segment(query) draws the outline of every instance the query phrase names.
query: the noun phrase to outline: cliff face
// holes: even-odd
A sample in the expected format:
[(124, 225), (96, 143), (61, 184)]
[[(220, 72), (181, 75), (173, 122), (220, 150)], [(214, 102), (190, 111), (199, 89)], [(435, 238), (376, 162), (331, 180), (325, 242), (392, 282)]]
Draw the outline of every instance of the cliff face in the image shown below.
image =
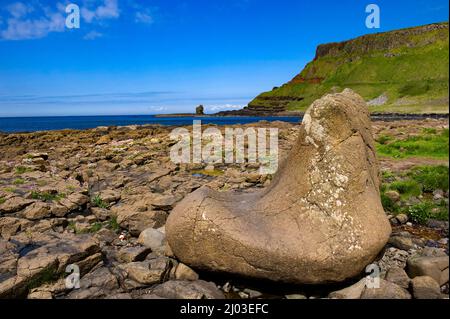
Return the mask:
[(348, 41), (324, 44), (317, 47), (315, 58), (296, 76), (292, 80), (280, 87), (261, 94), (249, 103), (248, 110), (263, 110), (275, 112), (281, 110), (304, 110), (316, 99), (327, 93), (339, 91), (347, 87), (353, 89), (367, 100), (374, 111), (413, 112), (448, 111), (448, 70), (449, 60), (448, 23), (437, 23), (429, 25), (382, 33), (365, 35)]

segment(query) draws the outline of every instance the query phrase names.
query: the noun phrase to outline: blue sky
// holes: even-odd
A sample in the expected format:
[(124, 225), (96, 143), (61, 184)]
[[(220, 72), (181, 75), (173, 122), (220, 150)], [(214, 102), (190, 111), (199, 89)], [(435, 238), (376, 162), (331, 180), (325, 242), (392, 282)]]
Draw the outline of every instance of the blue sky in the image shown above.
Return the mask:
[[(146, 1), (128, 0), (42, 0), (16, 1), (0, 0), (0, 116), (92, 115), (115, 114), (139, 114), (191, 112), (197, 104), (204, 104), (207, 111), (211, 112), (244, 106), (256, 95), (288, 81), (302, 69), (304, 65), (314, 57), (315, 49), (318, 44), (345, 40), (368, 33), (378, 32), (448, 20), (448, 1), (440, 0), (391, 1), (359, 0), (326, 1), (278, 0), (150, 0)], [(65, 6), (70, 3), (77, 4), (81, 9), (81, 24), (79, 29), (66, 29), (65, 24)], [(371, 3), (377, 4), (381, 10), (381, 29), (367, 29), (365, 25), (366, 16), (365, 7)]]

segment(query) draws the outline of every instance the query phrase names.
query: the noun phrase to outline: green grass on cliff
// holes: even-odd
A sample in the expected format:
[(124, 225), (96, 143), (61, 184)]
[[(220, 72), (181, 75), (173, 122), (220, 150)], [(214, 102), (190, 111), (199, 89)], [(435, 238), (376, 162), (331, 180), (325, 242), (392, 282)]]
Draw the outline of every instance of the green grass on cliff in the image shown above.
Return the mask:
[[(314, 100), (329, 92), (339, 92), (346, 88), (353, 89), (368, 101), (385, 94), (389, 99), (384, 105), (371, 107), (372, 112), (448, 112), (449, 51), (448, 28), (415, 35), (409, 35), (407, 41), (408, 45), (398, 46), (385, 44), (390, 48), (382, 49), (377, 49), (370, 52), (358, 52), (358, 45), (364, 48), (364, 40), (355, 39), (353, 45), (357, 49), (350, 53), (345, 51), (335, 54), (321, 56), (307, 65), (297, 78), (310, 79), (323, 78), (320, 84), (291, 82), (257, 97), (250, 105), (269, 106), (274, 101), (268, 101), (263, 98), (282, 97), (303, 97), (301, 101), (285, 99), (284, 104), (287, 109), (304, 111)], [(376, 37), (388, 36), (379, 33)]]

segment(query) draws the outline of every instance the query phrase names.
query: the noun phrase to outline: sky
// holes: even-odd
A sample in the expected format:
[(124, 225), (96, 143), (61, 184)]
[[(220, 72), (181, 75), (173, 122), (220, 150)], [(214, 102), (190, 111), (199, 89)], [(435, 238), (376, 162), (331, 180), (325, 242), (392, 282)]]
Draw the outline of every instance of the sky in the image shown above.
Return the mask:
[[(208, 113), (243, 107), (257, 95), (289, 81), (312, 59), (318, 44), (347, 40), (361, 35), (438, 22), (448, 21), (449, 2), (445, 0), (364, 0), (318, 1), (302, 0), (58, 0), (40, 0), (16, 1), (0, 0), (0, 117), (29, 116), (96, 115), (112, 115), (193, 112), (196, 105), (203, 104)], [(373, 3), (380, 7), (380, 29), (366, 28), (366, 6)], [(76, 4), (80, 9), (80, 28), (68, 29), (65, 22), (68, 14), (64, 11), (69, 4)]]

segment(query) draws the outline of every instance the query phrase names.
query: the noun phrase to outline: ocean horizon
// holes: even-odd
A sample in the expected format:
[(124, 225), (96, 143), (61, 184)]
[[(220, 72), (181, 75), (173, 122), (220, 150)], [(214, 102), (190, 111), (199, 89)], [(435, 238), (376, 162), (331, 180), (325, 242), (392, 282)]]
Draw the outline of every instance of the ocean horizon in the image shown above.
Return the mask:
[(291, 116), (212, 116), (205, 115), (201, 117), (189, 116), (174, 116), (166, 115), (162, 117), (154, 115), (107, 115), (103, 116), (99, 115), (97, 116), (48, 116), (26, 117), (0, 117), (0, 132), (9, 133), (31, 132), (61, 130), (67, 129), (78, 130), (90, 129), (102, 126), (121, 126), (136, 125), (157, 124), (167, 126), (181, 126), (192, 125), (194, 120), (201, 120), (203, 124), (230, 125), (255, 123), (261, 121), (282, 121), (294, 123), (300, 122), (301, 117)]

